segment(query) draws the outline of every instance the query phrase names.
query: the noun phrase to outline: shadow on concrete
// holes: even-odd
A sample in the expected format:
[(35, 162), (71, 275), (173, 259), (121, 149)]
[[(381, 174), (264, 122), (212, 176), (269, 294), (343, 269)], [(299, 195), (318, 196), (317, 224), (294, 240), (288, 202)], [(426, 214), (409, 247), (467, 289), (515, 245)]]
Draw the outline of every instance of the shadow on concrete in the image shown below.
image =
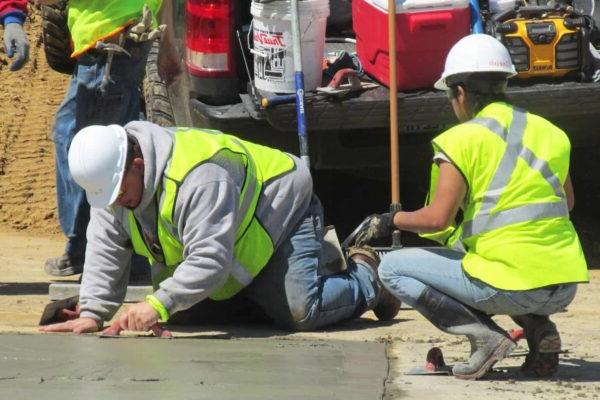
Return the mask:
[(497, 374), (490, 374), (484, 377), (484, 380), (505, 381), (511, 380), (526, 381), (563, 381), (565, 386), (569, 386), (571, 383), (580, 382), (600, 382), (600, 361), (589, 361), (581, 359), (570, 358), (560, 360), (558, 371), (555, 375), (550, 378), (545, 378), (525, 377), (520, 371), (520, 367), (512, 367), (502, 368), (507, 373)]
[(387, 327), (392, 326), (398, 323), (411, 321), (414, 319), (400, 318), (397, 317), (396, 319), (389, 321), (378, 321), (370, 319), (365, 318), (361, 318), (349, 321), (335, 325), (321, 331), (325, 332), (331, 332), (358, 331), (371, 328), (380, 327)]
[[(229, 323), (214, 323), (187, 325), (169, 324), (169, 328), (172, 332), (190, 335), (197, 338), (216, 339), (268, 338), (283, 337), (298, 333), (280, 329), (270, 322), (245, 322), (233, 321)], [(359, 318), (316, 331), (320, 333), (349, 332), (380, 327), (386, 327), (412, 320), (398, 318), (391, 321), (377, 321), (365, 318)]]
[(0, 296), (5, 295), (47, 295), (48, 291), (49, 283), (45, 282), (14, 282), (6, 283), (0, 282)]

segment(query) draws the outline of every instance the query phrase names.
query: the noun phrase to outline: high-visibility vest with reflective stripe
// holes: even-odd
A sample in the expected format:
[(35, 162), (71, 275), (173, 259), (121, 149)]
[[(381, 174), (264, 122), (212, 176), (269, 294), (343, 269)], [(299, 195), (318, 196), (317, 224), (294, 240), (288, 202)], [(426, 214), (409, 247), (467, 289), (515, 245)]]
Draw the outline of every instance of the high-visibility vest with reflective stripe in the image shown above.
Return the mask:
[(217, 131), (190, 129), (179, 129), (174, 135), (174, 142), (171, 160), (164, 174), (162, 187), (157, 193), (159, 201), (157, 223), (157, 237), (160, 245), (157, 249), (146, 243), (133, 213), (129, 212), (129, 223), (132, 242), (135, 252), (149, 258), (151, 262), (157, 262), (167, 267), (157, 276), (153, 276), (153, 283), (156, 289), (159, 283), (171, 276), (177, 267), (183, 260), (183, 246), (177, 233), (177, 226), (173, 220), (175, 204), (180, 186), (190, 172), (207, 162), (217, 154), (224, 156), (230, 155), (233, 160), (242, 161), (245, 171), (245, 178), (240, 195), (238, 211), (243, 218), (236, 231), (231, 272), (224, 285), (209, 295), (212, 300), (223, 300), (232, 297), (249, 284), (267, 264), (274, 251), (273, 241), (255, 215), (257, 205), (264, 183), (293, 170), (295, 166), (293, 159), (284, 152), (241, 140)]
[[(444, 243), (447, 247), (466, 252), (462, 265), (465, 273), (501, 290), (526, 290), (564, 283), (588, 282), (587, 267), (578, 237), (570, 220), (563, 186), (569, 171), (570, 142), (564, 132), (543, 118), (503, 103), (493, 103), (484, 108), (475, 118), (443, 133), (433, 140), (434, 150), (444, 153), (464, 177), (468, 186), (461, 224), (455, 224), (442, 232), (424, 235)], [(434, 163), (429, 198), (434, 198), (440, 168)]]
[(95, 46), (96, 42), (120, 33), (126, 27), (141, 17), (144, 4), (148, 5), (153, 14), (153, 26), (157, 26), (157, 16), (162, 4), (162, 0), (68, 0), (68, 24), (74, 49), (71, 57), (76, 57)]

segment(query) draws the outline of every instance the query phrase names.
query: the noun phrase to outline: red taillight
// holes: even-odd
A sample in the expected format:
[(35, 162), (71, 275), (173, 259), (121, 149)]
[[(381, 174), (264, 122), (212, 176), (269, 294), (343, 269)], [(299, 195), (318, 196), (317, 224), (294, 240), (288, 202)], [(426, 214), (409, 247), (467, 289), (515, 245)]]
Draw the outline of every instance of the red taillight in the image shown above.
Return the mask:
[(186, 38), (185, 42), (186, 52), (186, 63), (189, 70), (193, 75), (204, 77), (219, 77), (235, 75), (234, 63), (232, 59), (233, 55), (233, 0), (187, 0), (186, 13)]

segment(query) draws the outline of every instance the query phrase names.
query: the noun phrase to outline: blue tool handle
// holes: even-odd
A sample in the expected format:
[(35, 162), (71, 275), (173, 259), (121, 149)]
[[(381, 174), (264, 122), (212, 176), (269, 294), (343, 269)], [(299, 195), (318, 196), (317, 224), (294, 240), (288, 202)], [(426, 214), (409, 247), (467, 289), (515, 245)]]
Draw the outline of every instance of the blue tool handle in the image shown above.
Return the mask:
[(296, 104), (298, 133), (300, 144), (300, 152), (301, 158), (307, 160), (309, 155), (308, 152), (307, 131), (305, 111), (304, 92), (304, 79), (303, 72), (299, 71), (295, 71)]
[(483, 26), (480, 9), (479, 4), (479, 0), (470, 0), (471, 18), (471, 30), (473, 34), (480, 33), (484, 33)]

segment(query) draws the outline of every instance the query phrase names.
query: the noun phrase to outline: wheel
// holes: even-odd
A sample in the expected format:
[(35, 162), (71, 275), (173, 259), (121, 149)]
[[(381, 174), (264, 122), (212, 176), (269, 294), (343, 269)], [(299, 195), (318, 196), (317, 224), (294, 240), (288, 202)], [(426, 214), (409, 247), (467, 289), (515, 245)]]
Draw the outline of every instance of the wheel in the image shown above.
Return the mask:
[(157, 64), (158, 56), (159, 43), (155, 42), (152, 47), (149, 54), (146, 66), (145, 77), (143, 83), (143, 93), (145, 108), (146, 119), (161, 126), (169, 127), (177, 125), (170, 99), (166, 84), (162, 81), (158, 73), (158, 68)]
[(75, 68), (76, 60), (70, 57), (72, 52), (70, 35), (67, 23), (67, 0), (63, 0), (53, 5), (46, 5), (41, 7), (43, 23), (43, 34), (42, 34), (46, 58), (49, 65), (55, 71), (66, 74), (72, 74)]

